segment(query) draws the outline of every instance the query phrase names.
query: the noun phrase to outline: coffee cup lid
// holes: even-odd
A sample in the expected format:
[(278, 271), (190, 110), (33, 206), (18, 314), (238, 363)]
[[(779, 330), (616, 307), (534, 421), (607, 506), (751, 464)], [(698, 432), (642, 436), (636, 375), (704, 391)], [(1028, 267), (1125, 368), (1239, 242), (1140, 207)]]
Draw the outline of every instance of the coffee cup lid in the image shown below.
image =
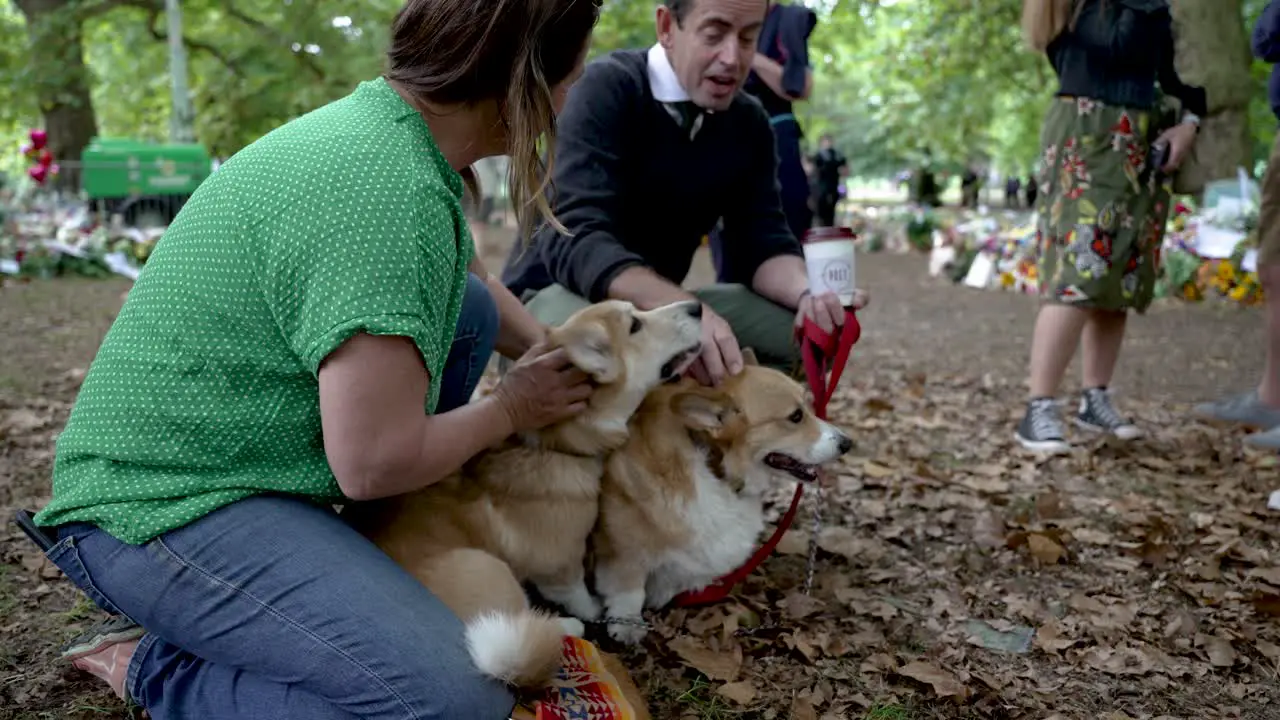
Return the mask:
[(818, 227), (809, 229), (805, 234), (804, 239), (804, 243), (809, 243), (838, 240), (845, 240), (856, 239), (856, 235), (850, 227)]

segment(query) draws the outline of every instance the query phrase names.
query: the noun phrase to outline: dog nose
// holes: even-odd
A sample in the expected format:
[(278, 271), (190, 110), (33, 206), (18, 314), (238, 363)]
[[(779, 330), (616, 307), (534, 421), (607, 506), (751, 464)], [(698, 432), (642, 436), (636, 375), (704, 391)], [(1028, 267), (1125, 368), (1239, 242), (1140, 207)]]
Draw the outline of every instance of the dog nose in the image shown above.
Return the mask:
[(842, 434), (840, 437), (838, 444), (838, 448), (841, 454), (845, 454), (851, 450), (853, 446), (853, 442), (851, 438)]
[(703, 305), (699, 302), (691, 302), (686, 309), (689, 316), (696, 319), (700, 319), (703, 314)]

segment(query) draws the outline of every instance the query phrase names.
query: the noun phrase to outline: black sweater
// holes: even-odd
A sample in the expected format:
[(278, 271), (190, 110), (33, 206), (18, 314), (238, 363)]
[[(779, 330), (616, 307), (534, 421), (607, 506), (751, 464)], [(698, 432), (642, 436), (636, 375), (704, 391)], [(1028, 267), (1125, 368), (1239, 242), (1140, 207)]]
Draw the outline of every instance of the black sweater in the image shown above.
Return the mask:
[(1115, 106), (1149, 110), (1155, 107), (1157, 82), (1165, 93), (1181, 101), (1183, 109), (1200, 116), (1207, 115), (1205, 90), (1182, 83), (1174, 67), (1174, 40), (1171, 14), (1165, 0), (1076, 0), (1084, 3), (1074, 27), (1063, 32), (1047, 48), (1048, 57), (1059, 77), (1060, 87), (1058, 94), (1090, 98)]
[(558, 120), (552, 204), (557, 217), (569, 231), (565, 236), (543, 222), (535, 231), (526, 249), (517, 243), (503, 272), (503, 281), (517, 296), (557, 283), (593, 302), (604, 299), (613, 280), (628, 267), (644, 265), (675, 284), (682, 283), (702, 238), (723, 217), (727, 281), (750, 285), (756, 269), (769, 258), (785, 254), (802, 255), (801, 247), (789, 230), (780, 203), (773, 132), (759, 101), (740, 92), (728, 110), (707, 115), (691, 141), (650, 91), (646, 51), (615, 51), (592, 62), (571, 89)]

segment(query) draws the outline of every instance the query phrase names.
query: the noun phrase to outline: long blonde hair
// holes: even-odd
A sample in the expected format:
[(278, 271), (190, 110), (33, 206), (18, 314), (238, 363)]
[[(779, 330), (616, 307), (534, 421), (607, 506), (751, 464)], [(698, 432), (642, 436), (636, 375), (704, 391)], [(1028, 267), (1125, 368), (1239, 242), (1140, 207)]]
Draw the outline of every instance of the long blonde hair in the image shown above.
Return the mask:
[(1044, 52), (1050, 43), (1069, 27), (1074, 25), (1086, 0), (1024, 0), (1021, 22), (1024, 38), (1028, 45), (1038, 52)]

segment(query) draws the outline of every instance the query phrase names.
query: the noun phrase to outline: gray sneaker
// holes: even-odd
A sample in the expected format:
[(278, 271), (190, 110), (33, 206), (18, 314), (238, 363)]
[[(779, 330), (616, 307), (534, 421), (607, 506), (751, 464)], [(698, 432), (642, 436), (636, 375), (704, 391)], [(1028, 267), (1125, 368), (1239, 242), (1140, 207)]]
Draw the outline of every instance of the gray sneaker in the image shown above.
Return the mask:
[(1106, 388), (1090, 388), (1083, 391), (1078, 413), (1072, 420), (1079, 428), (1093, 432), (1109, 434), (1123, 440), (1132, 440), (1140, 437), (1144, 434), (1130, 419), (1120, 414), (1111, 402), (1110, 394)]
[(1245, 437), (1243, 443), (1251, 449), (1257, 450), (1275, 452), (1280, 452), (1280, 425), (1264, 431), (1256, 432)]
[(1024, 416), (1015, 431), (1015, 439), (1026, 449), (1042, 453), (1061, 454), (1070, 453), (1071, 447), (1064, 437), (1063, 426), (1060, 418), (1057, 402), (1051, 398), (1036, 398), (1029, 402)]
[(1197, 405), (1192, 412), (1193, 416), (1203, 421), (1233, 423), (1264, 431), (1280, 426), (1280, 409), (1271, 407), (1262, 403), (1256, 390), (1247, 393), (1230, 397), (1216, 401)]

